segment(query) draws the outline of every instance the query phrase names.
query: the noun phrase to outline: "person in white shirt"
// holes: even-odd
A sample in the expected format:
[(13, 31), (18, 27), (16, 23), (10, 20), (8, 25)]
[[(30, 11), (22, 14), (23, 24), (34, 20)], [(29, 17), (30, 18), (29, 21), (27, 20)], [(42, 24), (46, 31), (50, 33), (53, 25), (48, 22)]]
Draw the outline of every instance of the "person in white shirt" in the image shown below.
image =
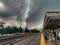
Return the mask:
[(60, 27), (58, 30), (58, 35), (57, 33), (58, 37), (59, 42), (60, 40)]
[(60, 36), (60, 30), (58, 36), (59, 38)]

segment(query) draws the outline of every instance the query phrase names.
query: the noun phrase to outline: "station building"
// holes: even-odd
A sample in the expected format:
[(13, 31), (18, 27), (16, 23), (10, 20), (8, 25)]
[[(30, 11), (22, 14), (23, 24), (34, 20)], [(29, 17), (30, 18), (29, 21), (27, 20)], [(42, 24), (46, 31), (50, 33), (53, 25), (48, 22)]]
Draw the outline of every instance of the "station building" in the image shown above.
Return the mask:
[(45, 15), (43, 25), (43, 29), (56, 29), (60, 28), (60, 12), (59, 11), (57, 12), (46, 12)]

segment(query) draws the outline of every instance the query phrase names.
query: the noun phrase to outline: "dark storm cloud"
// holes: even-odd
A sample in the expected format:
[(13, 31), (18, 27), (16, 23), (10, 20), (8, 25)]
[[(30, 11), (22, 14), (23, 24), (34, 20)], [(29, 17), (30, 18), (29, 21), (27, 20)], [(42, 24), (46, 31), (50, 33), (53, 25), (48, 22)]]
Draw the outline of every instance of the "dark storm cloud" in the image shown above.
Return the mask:
[[(47, 0), (44, 1), (44, 0), (33, 0), (32, 4), (33, 3), (33, 5), (31, 6), (31, 10), (30, 10), (29, 15), (30, 15), (29, 18), (27, 19), (27, 23), (31, 23), (32, 25), (36, 25), (42, 22), (42, 19), (43, 19), (43, 13), (42, 14), (44, 7), (48, 1)], [(32, 23), (33, 23), (33, 24)]]
[[(32, 27), (33, 26), (41, 25), (46, 11), (59, 11), (60, 10), (60, 0), (1, 0), (6, 8), (6, 10), (3, 12), (0, 11), (0, 18), (4, 20), (10, 20), (12, 24), (14, 23), (14, 26), (17, 22), (16, 21), (18, 21), (20, 23), (20, 20), (22, 24), (24, 23), (24, 26), (26, 22), (29, 27)], [(29, 1), (30, 1), (30, 4), (29, 4)], [(28, 13), (26, 14), (26, 12)], [(26, 15), (28, 15), (26, 16)], [(29, 10), (28, 10), (29, 9)], [(28, 12), (27, 11), (28, 11)], [(28, 16), (28, 17), (27, 17)], [(11, 21), (12, 20), (12, 21)], [(16, 22), (16, 23), (15, 22)]]
[(7, 18), (13, 16), (15, 11), (13, 11), (8, 1), (6, 0), (1, 0), (1, 1), (5, 7), (7, 9), (3, 12), (0, 12), (0, 18)]
[[(14, 20), (18, 22), (20, 24), (25, 23), (25, 15), (27, 8), (28, 4), (26, 0), (1, 0), (5, 6), (6, 8), (5, 12), (1, 12), (0, 14), (0, 18), (4, 20), (11, 20), (9, 21), (13, 20), (14, 22)], [(12, 18), (11, 19), (11, 17), (12, 17)], [(15, 17), (15, 18), (14, 19), (14, 17)], [(12, 24), (13, 24), (13, 23), (12, 22)]]
[[(0, 3), (1, 1), (4, 5), (6, 9), (3, 13), (1, 10), (0, 15), (0, 19), (3, 19), (1, 20), (6, 22), (8, 23), (6, 24), (16, 25), (20, 25), (21, 24), (21, 26), (23, 22), (23, 24), (27, 23), (25, 21), (25, 15), (27, 8), (28, 4), (26, 0), (1, 0)], [(7, 21), (8, 21), (9, 22), (7, 22)], [(20, 22), (21, 22), (22, 23), (20, 23)], [(23, 25), (23, 27), (24, 27), (24, 26)]]
[[(24, 17), (24, 12), (26, 11), (26, 7), (27, 5), (25, 1), (26, 0), (16, 0), (18, 1), (14, 0), (0, 0), (5, 4), (6, 8), (6, 12), (3, 12), (5, 13), (0, 16), (8, 18), (7, 17), (18, 15), (16, 16), (18, 16), (19, 14), (20, 18)], [(4, 16), (4, 14), (5, 14), (5, 15)]]
[(44, 18), (45, 12), (50, 11), (60, 11), (60, 7), (59, 3), (60, 5), (60, 0), (30, 0), (32, 1), (31, 5), (32, 3), (31, 9), (29, 13), (29, 18), (25, 21), (27, 21), (27, 24), (28, 22), (31, 27), (31, 25), (34, 26), (42, 24), (42, 22)]

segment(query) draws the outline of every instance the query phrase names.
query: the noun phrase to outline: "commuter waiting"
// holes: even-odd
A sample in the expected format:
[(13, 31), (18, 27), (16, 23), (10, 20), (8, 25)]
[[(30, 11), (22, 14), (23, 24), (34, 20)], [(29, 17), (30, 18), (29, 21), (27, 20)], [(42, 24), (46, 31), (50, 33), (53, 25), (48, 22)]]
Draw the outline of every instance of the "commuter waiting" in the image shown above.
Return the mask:
[(45, 43), (46, 41), (47, 43), (48, 37), (48, 36), (47, 32), (44, 32)]
[(57, 38), (60, 42), (60, 29), (59, 27), (57, 34)]

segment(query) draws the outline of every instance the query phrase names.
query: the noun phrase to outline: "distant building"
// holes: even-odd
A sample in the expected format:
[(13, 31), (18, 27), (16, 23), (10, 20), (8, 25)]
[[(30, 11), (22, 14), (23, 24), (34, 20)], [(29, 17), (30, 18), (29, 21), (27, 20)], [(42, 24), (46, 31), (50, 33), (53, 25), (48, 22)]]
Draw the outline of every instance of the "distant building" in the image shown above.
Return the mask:
[(60, 12), (47, 12), (45, 15), (43, 24), (43, 28), (46, 29), (56, 29), (60, 27)]

